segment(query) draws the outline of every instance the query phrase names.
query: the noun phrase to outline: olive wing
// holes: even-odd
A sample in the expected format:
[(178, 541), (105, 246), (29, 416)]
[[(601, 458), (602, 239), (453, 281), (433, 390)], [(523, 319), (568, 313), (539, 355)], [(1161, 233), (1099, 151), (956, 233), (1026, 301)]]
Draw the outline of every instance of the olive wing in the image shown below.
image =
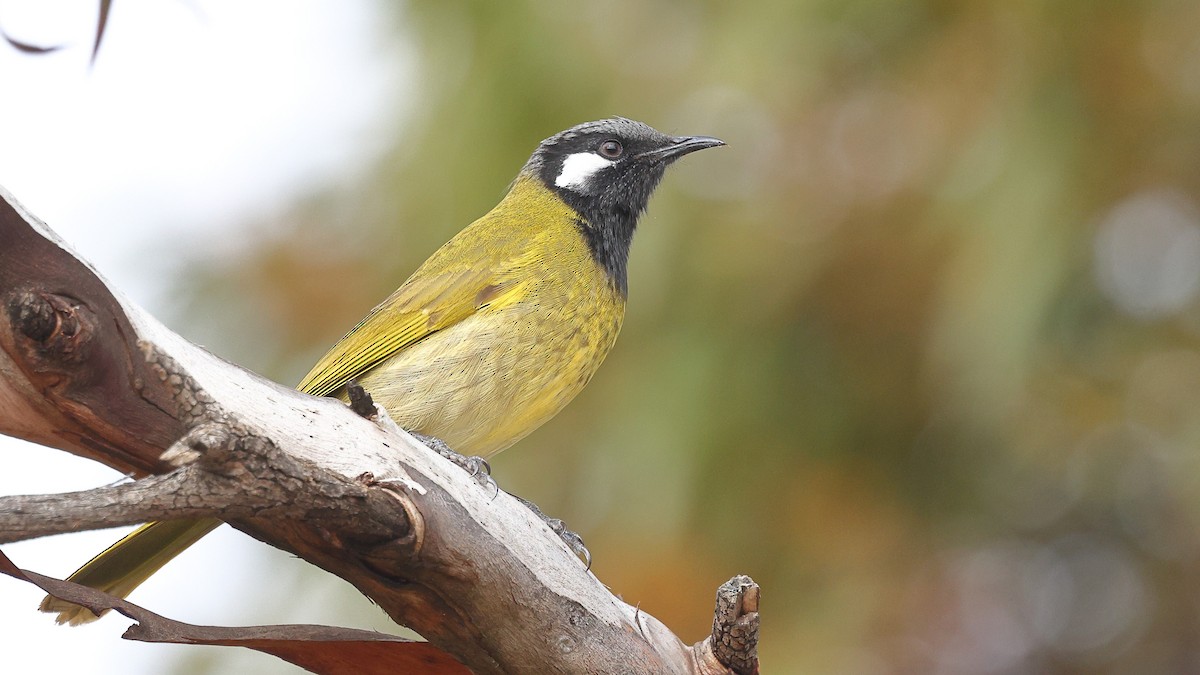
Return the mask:
[(496, 268), (482, 267), (413, 277), (385, 301), (372, 310), (358, 325), (337, 342), (303, 379), (298, 387), (301, 391), (318, 396), (330, 395), (351, 380), (359, 377), (394, 354), (470, 316), (513, 285), (511, 280), (496, 281)]

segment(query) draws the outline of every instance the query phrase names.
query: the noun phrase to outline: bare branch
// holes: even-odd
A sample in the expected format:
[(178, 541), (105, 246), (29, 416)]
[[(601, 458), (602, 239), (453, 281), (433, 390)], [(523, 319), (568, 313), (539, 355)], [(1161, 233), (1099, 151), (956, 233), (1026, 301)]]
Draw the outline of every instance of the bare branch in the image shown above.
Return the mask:
[(177, 517), (219, 517), (214, 508), (171, 508), (181, 506), (174, 497), (180, 490), (188, 488), (190, 483), (185, 470), (118, 486), (61, 494), (6, 496), (0, 498), (0, 545), (49, 535), (121, 526)]
[(420, 673), (424, 675), (462, 675), (471, 672), (447, 654), (426, 643), (369, 631), (313, 625), (290, 625), (227, 627), (199, 626), (168, 619), (127, 601), (91, 588), (19, 569), (0, 551), (0, 573), (35, 585), (56, 598), (84, 606), (96, 614), (114, 610), (137, 622), (123, 634), (125, 639), (163, 643), (240, 646), (270, 654), (323, 675), (391, 675), (395, 673)]
[[(362, 481), (350, 481), (337, 474), (325, 474), (318, 490), (287, 488), (310, 483), (321, 471), (316, 467), (291, 459), (264, 440), (237, 433), (214, 422), (197, 427), (164, 454), (186, 465), (175, 471), (124, 484), (71, 493), (0, 497), (0, 544), (54, 534), (174, 519), (218, 518), (224, 520), (266, 518), (318, 521), (345, 528), (375, 521), (364, 517), (364, 509), (370, 510), (368, 489)], [(381, 516), (390, 525), (372, 534), (382, 538), (395, 538), (396, 531), (408, 531), (405, 511), (390, 508)], [(360, 530), (358, 537), (369, 536)]]
[[(250, 535), (297, 555), (352, 583), (398, 622), (407, 625), (478, 673), (619, 672), (633, 674), (753, 673), (757, 626), (757, 585), (740, 580), (718, 611), (717, 632), (702, 644), (690, 648), (653, 617), (618, 600), (531, 511), (511, 496), (481, 487), (473, 478), (381, 417), (368, 421), (336, 401), (303, 395), (229, 364), (183, 339), (113, 293), (42, 224), (0, 191), (0, 404), (0, 431), (58, 447), (139, 475), (170, 474), (138, 489), (126, 485), (76, 496), (112, 502), (92, 505), (106, 518), (222, 516)], [(42, 510), (28, 520), (45, 530), (52, 511), (47, 503), (26, 497), (25, 508)], [(4, 536), (20, 538), (21, 519), (8, 512)], [(83, 524), (86, 516), (77, 504), (61, 512)], [(0, 501), (0, 509), (15, 511), (18, 501)]]

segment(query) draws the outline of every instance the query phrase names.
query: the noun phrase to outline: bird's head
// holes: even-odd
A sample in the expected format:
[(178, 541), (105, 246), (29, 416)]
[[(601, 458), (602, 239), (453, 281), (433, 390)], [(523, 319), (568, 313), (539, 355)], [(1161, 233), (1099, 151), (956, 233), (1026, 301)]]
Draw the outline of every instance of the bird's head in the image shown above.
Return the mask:
[(526, 169), (534, 171), (545, 185), (581, 211), (597, 209), (626, 211), (636, 216), (644, 211), (651, 195), (671, 163), (688, 153), (725, 144), (719, 139), (702, 136), (672, 136), (664, 134), (641, 122), (618, 117), (576, 125), (543, 141), (530, 159)]
[(703, 136), (673, 136), (662, 133), (641, 122), (619, 117), (578, 124), (541, 142), (524, 169), (525, 173), (532, 174), (580, 215), (580, 225), (597, 260), (603, 264), (622, 291), (626, 288), (626, 263), (630, 242), (639, 217), (646, 209), (649, 199), (670, 164), (681, 157), (694, 151), (726, 144), (719, 139)]

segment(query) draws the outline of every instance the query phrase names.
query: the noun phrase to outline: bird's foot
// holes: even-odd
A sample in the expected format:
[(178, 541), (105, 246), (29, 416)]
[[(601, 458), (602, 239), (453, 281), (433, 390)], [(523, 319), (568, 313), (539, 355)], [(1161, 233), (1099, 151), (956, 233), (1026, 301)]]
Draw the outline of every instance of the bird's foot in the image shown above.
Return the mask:
[(578, 534), (566, 528), (564, 522), (560, 519), (550, 517), (543, 513), (534, 503), (516, 495), (509, 494), (523, 504), (537, 516), (567, 545), (568, 549), (585, 563), (589, 570), (592, 560), (591, 555)]
[(465, 456), (451, 449), (445, 442), (438, 438), (414, 432), (410, 432), (415, 438), (425, 445), (467, 472), (482, 486), (498, 493), (499, 489), (491, 474), (490, 466), (484, 458), (477, 456)]

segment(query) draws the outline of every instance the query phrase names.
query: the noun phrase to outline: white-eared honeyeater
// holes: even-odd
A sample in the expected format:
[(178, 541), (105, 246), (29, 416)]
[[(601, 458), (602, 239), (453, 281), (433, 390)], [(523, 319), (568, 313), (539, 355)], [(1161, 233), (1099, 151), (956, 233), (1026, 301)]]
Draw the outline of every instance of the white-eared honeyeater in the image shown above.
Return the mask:
[[(615, 118), (576, 125), (541, 142), (500, 203), (437, 250), (401, 286), (332, 347), (298, 386), (308, 394), (345, 396), (346, 383), (354, 379), (405, 429), (440, 439), (459, 453), (486, 457), (507, 448), (555, 415), (587, 384), (610, 349), (622, 325), (627, 292), (627, 260), (636, 224), (669, 164), (688, 153), (724, 144), (718, 139), (701, 136), (670, 136), (634, 120)], [(92, 559), (70, 579), (122, 597), (220, 522), (206, 520), (157, 522), (145, 525)], [(60, 612), (59, 622), (83, 623), (96, 617), (88, 610), (47, 597), (41, 609)]]

